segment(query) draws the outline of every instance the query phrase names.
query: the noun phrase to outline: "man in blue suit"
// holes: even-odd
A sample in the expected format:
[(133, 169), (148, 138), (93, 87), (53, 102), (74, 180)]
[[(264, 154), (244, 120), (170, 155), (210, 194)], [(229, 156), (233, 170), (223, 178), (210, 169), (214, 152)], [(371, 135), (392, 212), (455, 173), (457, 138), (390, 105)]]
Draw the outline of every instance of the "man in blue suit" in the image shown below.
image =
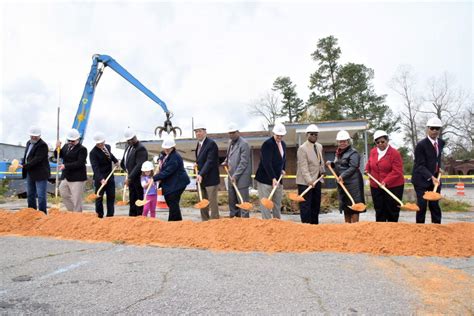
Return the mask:
[[(200, 184), (203, 189), (202, 193), (204, 198), (209, 200), (209, 205), (205, 208), (201, 209), (201, 217), (204, 222), (210, 219), (218, 219), (219, 215), (217, 195), (218, 191), (218, 186), (220, 182), (219, 171), (219, 164), (218, 147), (214, 140), (207, 137), (207, 130), (204, 124), (196, 124), (194, 130), (198, 141), (196, 149), (196, 164), (198, 168), (198, 174), (195, 180)], [(211, 210), (211, 214), (209, 216), (209, 209)]]
[(274, 219), (275, 218), (281, 219), (281, 201), (283, 193), (283, 188), (282, 184), (278, 182), (279, 177), (285, 174), (286, 156), (286, 145), (283, 140), (284, 135), (286, 135), (286, 129), (284, 125), (280, 123), (276, 123), (272, 131), (274, 135), (268, 139), (262, 144), (259, 164), (255, 178), (257, 182), (258, 193), (260, 199), (268, 197), (274, 186), (278, 186), (272, 198), (273, 204), (272, 212), (261, 205), (262, 219), (271, 219), (273, 214)]
[[(427, 137), (422, 140), (416, 145), (415, 152), (415, 160), (411, 182), (413, 183), (417, 198), (417, 203), (420, 209), (416, 215), (416, 223), (425, 223), (426, 210), (428, 205), (430, 210), (432, 223), (440, 224), (442, 215), (439, 201), (426, 201), (423, 197), (425, 191), (433, 191), (434, 185), (438, 183), (437, 177), (441, 168), (441, 160), (442, 152), (445, 142), (439, 138), (442, 123), (440, 119), (435, 117), (428, 120), (427, 125)], [(437, 192), (441, 192), (441, 185), (438, 186)]]

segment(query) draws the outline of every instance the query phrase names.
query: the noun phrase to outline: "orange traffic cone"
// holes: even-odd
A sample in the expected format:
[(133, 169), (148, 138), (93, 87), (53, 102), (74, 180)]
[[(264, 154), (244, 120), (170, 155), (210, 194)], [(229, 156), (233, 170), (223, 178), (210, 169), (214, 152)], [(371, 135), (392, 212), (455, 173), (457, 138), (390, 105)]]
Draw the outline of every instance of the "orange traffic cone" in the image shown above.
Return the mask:
[(455, 187), (456, 187), (456, 195), (461, 196), (465, 196), (464, 185), (464, 183), (462, 182), (458, 182), (460, 183), (457, 183)]
[(168, 207), (168, 205), (167, 205), (164, 197), (162, 193), (162, 189), (161, 188), (157, 190), (158, 195), (157, 196), (157, 203), (156, 208), (159, 209), (167, 209)]

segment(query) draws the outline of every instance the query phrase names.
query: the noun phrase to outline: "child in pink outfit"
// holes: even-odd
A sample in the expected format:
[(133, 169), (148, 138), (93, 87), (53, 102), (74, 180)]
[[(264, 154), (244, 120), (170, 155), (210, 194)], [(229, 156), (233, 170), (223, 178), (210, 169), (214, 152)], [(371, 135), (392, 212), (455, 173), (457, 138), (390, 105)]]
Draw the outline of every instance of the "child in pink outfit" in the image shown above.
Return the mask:
[[(149, 213), (151, 218), (155, 218), (156, 214), (155, 209), (156, 211), (157, 197), (157, 189), (156, 185), (153, 181), (153, 165), (150, 161), (143, 162), (142, 169), (141, 184), (144, 190), (144, 197), (147, 202), (143, 207), (143, 211), (142, 216), (147, 217)], [(148, 188), (151, 182), (151, 186), (148, 190)]]

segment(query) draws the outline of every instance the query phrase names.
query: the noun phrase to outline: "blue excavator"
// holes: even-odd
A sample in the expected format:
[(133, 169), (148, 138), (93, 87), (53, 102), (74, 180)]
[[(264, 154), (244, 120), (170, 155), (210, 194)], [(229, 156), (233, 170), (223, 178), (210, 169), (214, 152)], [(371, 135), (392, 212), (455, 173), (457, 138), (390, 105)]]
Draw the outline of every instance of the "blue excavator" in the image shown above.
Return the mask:
[(182, 132), (179, 127), (173, 127), (171, 120), (172, 114), (168, 109), (165, 103), (158, 97), (141, 83), (116, 61), (111, 57), (107, 55), (94, 54), (92, 58), (93, 62), (84, 89), (73, 124), (73, 128), (77, 129), (81, 136), (81, 141), (83, 140), (85, 135), (92, 103), (96, 87), (101, 77), (104, 70), (107, 66), (111, 68), (121, 76), (159, 105), (164, 111), (166, 115), (166, 119), (163, 125), (155, 128), (155, 135), (161, 136), (164, 131), (168, 134), (172, 133), (175, 137), (178, 131), (181, 136)]

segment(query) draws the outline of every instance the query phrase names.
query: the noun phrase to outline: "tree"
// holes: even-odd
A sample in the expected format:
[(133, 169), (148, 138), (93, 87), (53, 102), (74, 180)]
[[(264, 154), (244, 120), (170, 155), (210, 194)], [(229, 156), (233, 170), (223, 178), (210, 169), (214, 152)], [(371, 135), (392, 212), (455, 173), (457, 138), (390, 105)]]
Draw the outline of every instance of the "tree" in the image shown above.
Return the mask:
[(340, 67), (338, 63), (341, 54), (341, 50), (338, 46), (338, 40), (333, 36), (328, 36), (328, 37), (320, 39), (317, 44), (317, 50), (311, 54), (314, 61), (318, 62), (318, 68), (310, 77), (310, 84), (309, 88), (316, 90), (309, 101), (312, 106), (319, 104), (322, 108), (321, 120), (335, 120), (343, 118), (340, 112), (340, 103), (338, 99), (339, 85), (337, 72), (338, 73)]
[(294, 122), (298, 122), (300, 118), (305, 111), (303, 100), (297, 97), (296, 89), (296, 85), (292, 83), (290, 77), (279, 77), (274, 81), (272, 91), (279, 91), (283, 97), (281, 103), (283, 104), (280, 115), (282, 117), (287, 116), (290, 123)]
[(398, 68), (396, 73), (389, 83), (389, 87), (401, 97), (403, 104), (396, 107), (402, 109), (400, 112), (401, 118), (400, 123), (402, 127), (402, 131), (404, 135), (404, 140), (407, 145), (409, 145), (409, 152), (414, 153), (414, 150), (418, 141), (418, 131), (417, 116), (420, 110), (421, 100), (417, 95), (415, 90), (416, 84), (416, 80), (412, 68), (408, 65), (403, 65)]
[(425, 108), (421, 112), (427, 115), (425, 118), (436, 116), (444, 123), (441, 132), (441, 137), (447, 141), (447, 145), (446, 146), (449, 151), (453, 150), (457, 141), (461, 139), (465, 139), (468, 134), (468, 130), (463, 129), (463, 115), (465, 111), (464, 107), (466, 100), (466, 95), (462, 89), (453, 86), (454, 79), (445, 72), (439, 77), (429, 79), (427, 84), (428, 90), (423, 100), (427, 103)]
[(281, 104), (278, 96), (275, 92), (271, 91), (272, 92), (268, 92), (257, 100), (252, 102), (249, 106), (249, 114), (255, 116), (259, 116), (264, 118), (268, 126), (263, 126), (264, 130), (270, 125), (274, 125), (277, 119), (281, 114)]

